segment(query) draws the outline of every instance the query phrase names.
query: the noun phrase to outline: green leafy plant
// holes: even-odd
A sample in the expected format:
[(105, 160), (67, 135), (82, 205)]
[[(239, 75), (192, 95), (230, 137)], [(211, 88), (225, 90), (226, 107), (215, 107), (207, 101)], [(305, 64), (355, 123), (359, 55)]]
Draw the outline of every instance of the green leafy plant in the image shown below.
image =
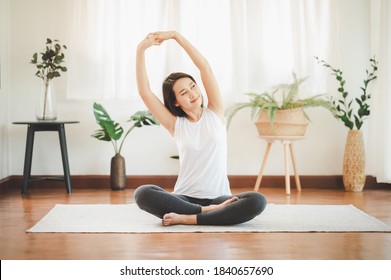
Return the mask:
[[(360, 130), (364, 122), (365, 118), (370, 115), (370, 106), (369, 102), (371, 95), (368, 91), (368, 87), (371, 82), (377, 78), (376, 73), (378, 69), (378, 62), (374, 57), (370, 59), (371, 66), (371, 70), (366, 70), (366, 77), (363, 82), (364, 84), (361, 88), (362, 94), (358, 97), (350, 100), (348, 99), (349, 93), (346, 91), (345, 86), (346, 81), (343, 77), (343, 72), (339, 69), (333, 67), (325, 61), (315, 57), (317, 61), (325, 67), (331, 70), (332, 75), (334, 75), (339, 84), (338, 91), (340, 97), (336, 100), (332, 98), (332, 103), (336, 113), (335, 117), (343, 122), (345, 126), (352, 130), (355, 129)], [(357, 106), (352, 105), (354, 100)]]
[[(126, 138), (129, 134), (134, 128), (138, 128), (144, 126), (155, 125), (159, 125), (159, 123), (149, 111), (139, 111), (134, 114), (130, 117), (129, 122), (133, 122), (133, 123), (123, 136), (124, 131), (123, 127), (112, 119), (106, 110), (102, 105), (95, 102), (93, 106), (94, 115), (97, 122), (100, 125), (101, 129), (95, 131), (95, 133), (91, 136), (99, 140), (111, 142), (113, 146), (116, 155), (121, 153), (122, 147), (124, 142)], [(118, 146), (119, 140), (120, 142)]]
[[(271, 93), (267, 91), (260, 94), (254, 93), (246, 93), (250, 98), (249, 102), (239, 103), (232, 106), (228, 109), (226, 114), (227, 118), (227, 127), (229, 127), (233, 117), (234, 117), (239, 110), (246, 108), (251, 108), (251, 118), (253, 119), (257, 118), (262, 110), (267, 110), (272, 127), (273, 128), (275, 112), (279, 110), (300, 108), (319, 107), (323, 107), (332, 111), (333, 107), (329, 100), (322, 94), (316, 95), (308, 98), (302, 99), (299, 98), (299, 86), (307, 79), (305, 78), (298, 79), (295, 73), (293, 73), (294, 83), (286, 84), (281, 84), (275, 87)], [(305, 116), (309, 119), (307, 115)]]
[(67, 68), (63, 65), (65, 56), (62, 49), (67, 49), (66, 45), (60, 45), (59, 40), (52, 40), (47, 38), (45, 47), (44, 51), (40, 52), (40, 56), (38, 58), (38, 53), (34, 53), (30, 63), (35, 64), (38, 70), (35, 75), (43, 80), (46, 85), (51, 79), (61, 76), (61, 72), (66, 72)]
[(48, 38), (46, 40), (45, 48), (42, 52), (38, 53), (34, 53), (30, 63), (36, 65), (37, 71), (35, 75), (41, 79), (42, 79), (44, 86), (44, 93), (43, 97), (42, 112), (39, 113), (44, 121), (47, 117), (47, 109), (49, 97), (49, 85), (51, 80), (57, 77), (61, 77), (61, 72), (65, 72), (68, 70), (64, 65), (63, 67), (65, 56), (62, 50), (68, 48), (64, 45), (60, 45), (59, 40), (52, 40)]

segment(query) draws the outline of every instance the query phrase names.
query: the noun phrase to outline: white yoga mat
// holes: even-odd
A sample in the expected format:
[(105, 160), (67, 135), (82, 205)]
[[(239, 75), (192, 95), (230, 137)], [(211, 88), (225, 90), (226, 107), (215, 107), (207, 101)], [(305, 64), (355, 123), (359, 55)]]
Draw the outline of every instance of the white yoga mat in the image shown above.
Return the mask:
[(178, 225), (167, 227), (162, 227), (160, 219), (141, 210), (134, 204), (57, 204), (35, 225), (26, 231), (30, 233), (44, 232), (49, 233), (144, 233), (167, 232), (391, 232), (391, 227), (351, 205), (286, 205), (268, 204), (263, 213), (249, 222), (232, 226), (226, 226)]

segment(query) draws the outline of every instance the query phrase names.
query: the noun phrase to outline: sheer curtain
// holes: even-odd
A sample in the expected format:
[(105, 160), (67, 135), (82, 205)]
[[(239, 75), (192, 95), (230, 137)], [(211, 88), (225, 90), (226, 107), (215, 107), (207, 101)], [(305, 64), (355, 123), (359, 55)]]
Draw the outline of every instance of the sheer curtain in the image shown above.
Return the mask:
[(73, 70), (69, 72), (67, 96), (71, 99), (119, 99), (130, 98), (134, 94), (134, 55), (137, 42), (144, 36), (143, 29), (159, 26), (164, 19), (160, 15), (164, 9), (160, 1), (145, 0), (141, 1), (75, 0), (73, 4), (73, 17), (69, 47), (69, 67)]
[(379, 64), (378, 78), (373, 89), (373, 95), (370, 124), (369, 133), (368, 157), (371, 170), (374, 174), (379, 182), (391, 183), (391, 149), (390, 145), (391, 141), (391, 82), (390, 78), (391, 68), (391, 2), (387, 0), (373, 0), (371, 3), (371, 42), (372, 52), (376, 54)]
[[(319, 93), (318, 85), (314, 82), (319, 68), (314, 59), (315, 55), (326, 58), (329, 50), (330, 18), (330, 8), (332, 0), (307, 1), (303, 0), (196, 0), (167, 0), (163, 1), (149, 0), (116, 0), (73, 0), (74, 16), (69, 45), (70, 58), (69, 65), (67, 97), (73, 99), (137, 99), (134, 68), (135, 53), (138, 42), (150, 32), (155, 30), (174, 29), (179, 31), (190, 39), (208, 59), (214, 69), (226, 102), (238, 101), (244, 98), (243, 93), (251, 91), (262, 91), (278, 83), (290, 81), (294, 70), (299, 76), (311, 76), (310, 80), (304, 84), (306, 90), (303, 95)], [(197, 71), (182, 50), (175, 43), (167, 42), (161, 46), (148, 50), (147, 65), (153, 90), (159, 95), (161, 82), (171, 71), (183, 71), (192, 74), (197, 78)]]

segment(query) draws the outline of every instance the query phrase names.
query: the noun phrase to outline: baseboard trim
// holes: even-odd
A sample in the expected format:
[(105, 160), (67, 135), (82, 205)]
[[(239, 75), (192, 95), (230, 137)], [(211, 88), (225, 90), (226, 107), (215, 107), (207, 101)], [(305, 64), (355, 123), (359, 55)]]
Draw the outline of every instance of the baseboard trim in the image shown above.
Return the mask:
[[(324, 189), (343, 189), (342, 175), (322, 176), (300, 176), (301, 185), (303, 189), (307, 188)], [(139, 176), (133, 175), (127, 177), (127, 188), (134, 189), (141, 185), (148, 184), (153, 184), (158, 185), (164, 188), (172, 188), (176, 181), (177, 175), (145, 175)], [(71, 179), (73, 189), (110, 189), (110, 177), (107, 175), (75, 175)], [(256, 176), (246, 175), (230, 175), (229, 180), (232, 188), (253, 188), (256, 180)], [(0, 194), (15, 189), (21, 189), (23, 176), (14, 175), (0, 180)], [(285, 188), (285, 176), (264, 176), (262, 180), (260, 188)], [(64, 182), (50, 181), (41, 181), (39, 182), (33, 182), (28, 186), (31, 188), (65, 188)], [(391, 190), (391, 184), (381, 183), (377, 183), (375, 178), (371, 176), (367, 176), (365, 189), (387, 189)], [(291, 188), (294, 189), (295, 185), (294, 177), (291, 175)]]
[(12, 188), (12, 184), (13, 176), (10, 176), (3, 179), (0, 179), (0, 194), (6, 193), (7, 192), (11, 190)]

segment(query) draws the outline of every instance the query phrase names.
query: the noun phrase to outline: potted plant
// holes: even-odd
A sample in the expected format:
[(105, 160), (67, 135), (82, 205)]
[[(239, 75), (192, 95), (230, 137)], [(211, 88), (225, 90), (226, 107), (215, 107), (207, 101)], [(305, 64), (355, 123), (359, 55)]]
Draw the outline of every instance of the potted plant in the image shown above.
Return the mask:
[(112, 143), (114, 150), (114, 155), (111, 160), (111, 167), (110, 178), (111, 188), (114, 190), (122, 190), (126, 188), (126, 180), (125, 159), (122, 157), (121, 152), (125, 139), (134, 128), (151, 125), (159, 125), (159, 123), (149, 111), (139, 111), (132, 115), (129, 121), (133, 123), (125, 133), (123, 127), (118, 123), (111, 119), (111, 117), (102, 105), (95, 102), (93, 105), (94, 116), (101, 129), (95, 131), (95, 133), (91, 136), (99, 140), (110, 142)]
[(37, 71), (35, 75), (41, 79), (42, 81), (41, 89), (39, 93), (39, 97), (37, 101), (36, 116), (37, 120), (53, 120), (57, 119), (57, 109), (55, 103), (53, 92), (52, 80), (57, 77), (61, 77), (61, 72), (66, 72), (67, 68), (63, 65), (65, 56), (62, 49), (66, 49), (66, 45), (60, 45), (59, 41), (47, 38), (44, 50), (38, 54), (39, 53), (34, 53), (30, 63), (36, 65)]
[(332, 111), (332, 105), (328, 99), (323, 95), (317, 95), (303, 99), (299, 99), (299, 87), (307, 78), (297, 79), (295, 73), (293, 73), (294, 82), (290, 84), (281, 84), (275, 87), (271, 93), (267, 91), (260, 94), (252, 93), (247, 94), (251, 99), (247, 102), (235, 104), (227, 110), (227, 126), (229, 126), (235, 114), (240, 110), (246, 108), (251, 108), (251, 118), (255, 120), (259, 135), (264, 136), (304, 136), (308, 123), (309, 118), (303, 109), (307, 108), (320, 106)]
[(337, 91), (339, 95), (338, 99), (333, 99), (332, 103), (336, 114), (335, 113), (336, 118), (342, 121), (345, 126), (349, 128), (349, 130), (346, 141), (343, 163), (343, 182), (346, 191), (362, 191), (365, 184), (366, 177), (365, 172), (365, 152), (363, 136), (361, 129), (365, 119), (370, 116), (370, 103), (371, 95), (368, 91), (369, 84), (377, 78), (376, 73), (378, 69), (378, 62), (374, 57), (369, 60), (371, 65), (370, 70), (366, 70), (366, 77), (363, 81), (363, 85), (361, 88), (361, 95), (352, 99), (349, 99), (349, 94), (345, 87), (346, 80), (343, 77), (343, 72), (339, 69), (333, 67), (325, 61), (316, 57), (316, 60), (325, 67), (331, 70), (331, 74), (334, 75), (339, 84)]

